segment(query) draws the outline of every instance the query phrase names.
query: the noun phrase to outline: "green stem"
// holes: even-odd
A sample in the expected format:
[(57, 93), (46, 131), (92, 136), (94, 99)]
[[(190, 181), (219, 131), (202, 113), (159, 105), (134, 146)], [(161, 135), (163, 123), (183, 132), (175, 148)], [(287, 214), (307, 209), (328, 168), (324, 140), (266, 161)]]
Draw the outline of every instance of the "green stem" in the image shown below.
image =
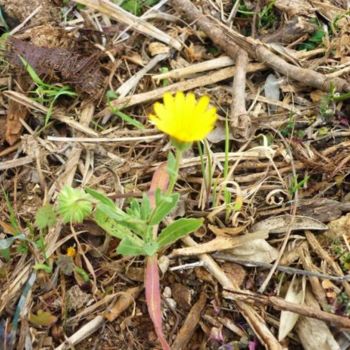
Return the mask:
[(183, 151), (176, 148), (175, 157), (175, 171), (176, 175), (175, 176), (171, 176), (170, 179), (167, 193), (170, 194), (173, 192), (178, 176), (180, 165), (182, 159), (182, 155)]
[(336, 102), (342, 101), (346, 100), (350, 98), (350, 92), (347, 92), (347, 93), (336, 96), (333, 96), (333, 100)]

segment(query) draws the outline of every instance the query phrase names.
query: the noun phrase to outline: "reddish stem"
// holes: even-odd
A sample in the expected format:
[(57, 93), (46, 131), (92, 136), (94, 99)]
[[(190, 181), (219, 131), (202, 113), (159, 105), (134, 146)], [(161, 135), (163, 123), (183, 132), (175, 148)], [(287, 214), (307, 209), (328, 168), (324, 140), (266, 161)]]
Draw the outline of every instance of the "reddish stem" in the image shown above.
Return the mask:
[(148, 309), (149, 314), (154, 326), (155, 331), (162, 346), (162, 350), (170, 350), (170, 347), (165, 338), (162, 328), (162, 320), (161, 301), (160, 288), (159, 277), (158, 262), (157, 255), (152, 256), (148, 256), (146, 259), (145, 284), (145, 289), (146, 301)]
[[(163, 350), (170, 350), (170, 347), (165, 338), (162, 328), (162, 319), (161, 302), (160, 287), (158, 263), (158, 257), (156, 255), (146, 257), (145, 282), (144, 280), (146, 301), (149, 314), (154, 326), (156, 334)], [(158, 188), (164, 192), (167, 190), (169, 182), (169, 176), (167, 170), (167, 164), (165, 163), (158, 168), (155, 172), (152, 179), (149, 195), (151, 206), (153, 209), (155, 206), (155, 192)]]

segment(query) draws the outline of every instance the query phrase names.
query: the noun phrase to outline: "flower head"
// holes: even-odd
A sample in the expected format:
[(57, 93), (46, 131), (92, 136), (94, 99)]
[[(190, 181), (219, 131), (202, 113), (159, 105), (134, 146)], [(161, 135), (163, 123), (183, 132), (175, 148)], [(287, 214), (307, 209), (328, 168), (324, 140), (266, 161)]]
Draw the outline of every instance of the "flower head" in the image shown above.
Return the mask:
[(71, 257), (75, 257), (76, 255), (76, 251), (75, 247), (71, 246), (69, 246), (66, 251), (66, 255)]
[(185, 143), (190, 143), (194, 141), (198, 141), (204, 139), (213, 128), (217, 118), (216, 109), (209, 105), (210, 99), (206, 96), (202, 97), (197, 101), (193, 93), (184, 94), (183, 92), (177, 92), (174, 97), (171, 93), (165, 93), (163, 97), (163, 103), (158, 102), (154, 104), (154, 114), (150, 115), (149, 119), (156, 125), (158, 129), (171, 136), (175, 141)]

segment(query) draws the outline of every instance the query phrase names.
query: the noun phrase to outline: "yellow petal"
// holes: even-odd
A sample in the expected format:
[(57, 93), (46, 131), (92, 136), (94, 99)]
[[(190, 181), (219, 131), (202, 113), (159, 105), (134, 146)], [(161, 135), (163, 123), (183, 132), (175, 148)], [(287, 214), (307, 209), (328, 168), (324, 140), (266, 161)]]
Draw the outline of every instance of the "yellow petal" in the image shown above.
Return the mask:
[(171, 93), (167, 92), (165, 94), (164, 92), (163, 99), (165, 108), (169, 110), (173, 110), (175, 106), (174, 98)]
[(199, 114), (204, 113), (207, 109), (209, 105), (210, 100), (208, 96), (204, 96), (199, 99), (196, 109), (196, 115), (197, 113)]
[(162, 119), (167, 117), (168, 113), (166, 108), (163, 104), (159, 103), (155, 103), (154, 106), (154, 111), (158, 118)]

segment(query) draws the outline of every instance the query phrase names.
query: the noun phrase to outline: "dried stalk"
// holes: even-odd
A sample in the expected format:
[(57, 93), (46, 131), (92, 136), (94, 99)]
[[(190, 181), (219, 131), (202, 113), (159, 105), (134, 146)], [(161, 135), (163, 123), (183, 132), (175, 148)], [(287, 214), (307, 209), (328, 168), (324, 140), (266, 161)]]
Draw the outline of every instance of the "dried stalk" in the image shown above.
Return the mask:
[(238, 292), (236, 291), (232, 292), (224, 291), (223, 295), (226, 299), (233, 300), (238, 300), (272, 306), (273, 307), (279, 310), (283, 310), (293, 312), (304, 316), (321, 320), (332, 324), (338, 327), (343, 328), (350, 329), (350, 319), (346, 317), (337, 315), (322, 311), (319, 309), (305, 305), (302, 305), (286, 301), (282, 298), (274, 296), (267, 296), (253, 293), (249, 292)]
[(269, 46), (249, 37), (245, 37), (239, 33), (207, 17), (200, 12), (195, 5), (188, 0), (171, 0), (175, 9), (180, 9), (191, 22), (195, 22), (211, 39), (214, 43), (225, 51), (231, 58), (235, 59), (240, 47), (243, 49), (253, 58), (268, 65), (268, 66), (282, 74), (306, 86), (314, 87), (321, 90), (328, 91), (334, 85), (338, 91), (350, 91), (350, 85), (346, 80), (336, 77), (332, 79), (324, 75), (309, 69), (298, 67), (287, 62), (271, 51)]
[(107, 0), (73, 0), (76, 2), (98, 11), (114, 19), (119, 22), (127, 25), (131, 28), (143, 34), (147, 35), (165, 43), (173, 47), (178, 50), (181, 50), (182, 45), (179, 41), (171, 37), (165, 33), (149, 23), (143, 19), (131, 14), (112, 2)]
[[(238, 301), (240, 300), (235, 300), (235, 304), (259, 339), (265, 346), (268, 350), (282, 350), (282, 347), (266, 325), (264, 321), (260, 315), (249, 305), (244, 302)], [(213, 258), (207, 254), (203, 254), (198, 257), (203, 261), (205, 267), (218, 281), (222, 286), (224, 288), (228, 290), (235, 291), (239, 290), (238, 286), (227, 276)], [(188, 237), (181, 240), (187, 245), (194, 248), (197, 244), (192, 238)]]
[(234, 136), (238, 141), (243, 142), (249, 139), (251, 132), (251, 121), (246, 109), (246, 95), (245, 91), (246, 87), (246, 76), (248, 61), (248, 55), (244, 50), (240, 50), (236, 58), (236, 74), (234, 75), (233, 86), (233, 97), (231, 107), (230, 122), (230, 126)]
[(187, 345), (191, 339), (198, 324), (200, 320), (201, 313), (206, 305), (207, 297), (203, 291), (200, 295), (199, 299), (193, 306), (188, 314), (184, 323), (178, 333), (171, 347), (174, 350), (180, 350), (187, 349)]

